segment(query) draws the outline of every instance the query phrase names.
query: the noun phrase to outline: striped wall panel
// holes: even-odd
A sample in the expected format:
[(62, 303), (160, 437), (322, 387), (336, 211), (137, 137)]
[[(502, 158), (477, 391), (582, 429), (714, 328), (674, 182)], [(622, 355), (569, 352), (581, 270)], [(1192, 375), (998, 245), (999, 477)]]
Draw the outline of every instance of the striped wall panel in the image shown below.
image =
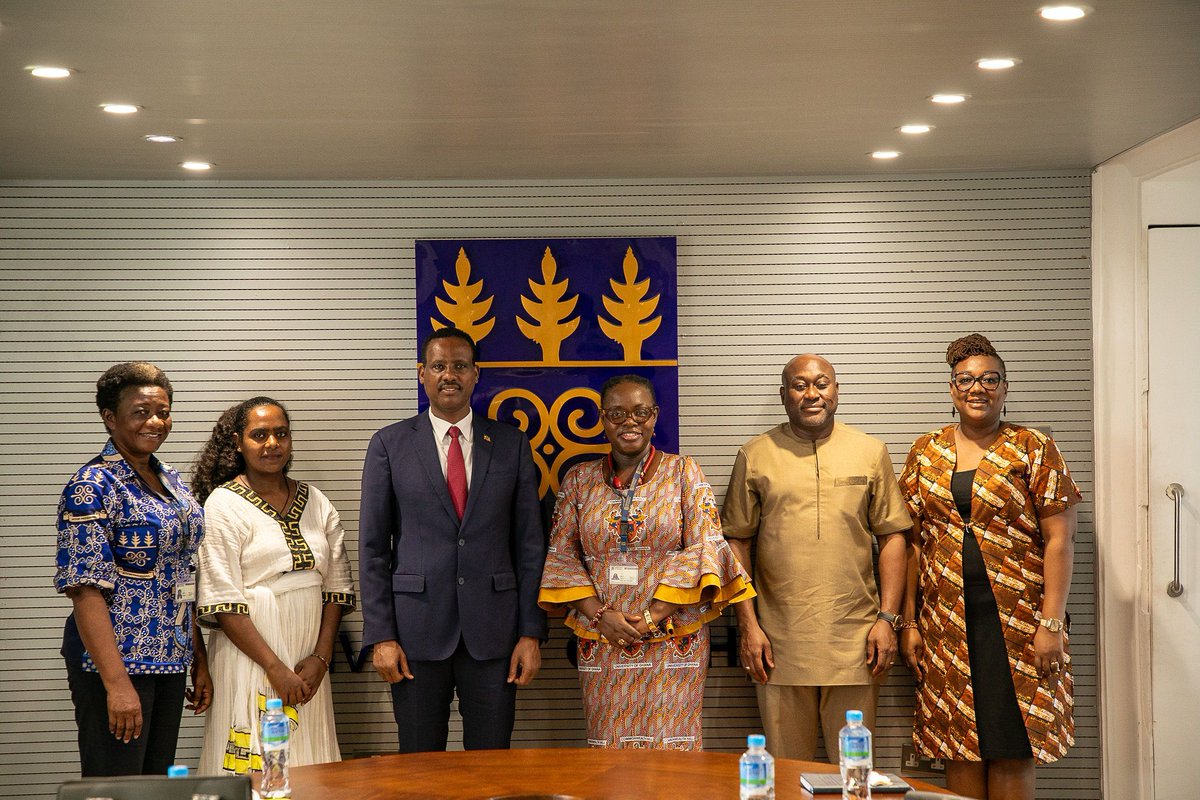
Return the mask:
[[(63, 482), (105, 439), (93, 402), (95, 377), (115, 361), (144, 357), (161, 365), (176, 384), (176, 426), (161, 455), (186, 469), (222, 408), (252, 394), (270, 393), (289, 403), (297, 432), (296, 474), (320, 486), (340, 510), (356, 558), (359, 472), (366, 443), (376, 429), (416, 409), (413, 240), (435, 237), (677, 236), (678, 240), (681, 449), (698, 459), (721, 496), (739, 444), (783, 418), (776, 391), (783, 362), (800, 351), (821, 352), (840, 369), (840, 419), (883, 439), (898, 467), (914, 437), (949, 420), (944, 345), (974, 329), (991, 337), (1011, 367), (1010, 419), (1051, 429), (1088, 497), (1092, 488), (1089, 175), (1072, 172), (682, 181), (242, 183), (0, 183), (0, 661), (0, 795), (43, 799), (77, 770), (73, 721), (58, 645), (69, 604), (51, 591), (54, 507)], [(1071, 605), (1077, 693), (1077, 747), (1062, 763), (1039, 771), (1040, 797), (1099, 798), (1093, 523), (1090, 501), (1082, 507)], [(520, 697), (516, 746), (578, 746), (584, 738), (576, 678), (564, 656), (568, 636), (557, 628), (544, 650), (544, 672)], [(753, 691), (723, 648), (733, 635), (729, 616), (716, 623), (713, 663), (706, 695), (705, 737), (708, 748), (736, 751), (759, 725)], [(371, 674), (352, 672), (343, 659), (333, 677), (341, 743), (347, 756), (389, 751), (395, 736), (386, 687)], [(899, 667), (882, 692), (877, 762), (895, 770), (910, 728), (912, 679)], [(188, 719), (180, 742), (179, 761), (196, 762), (202, 722)], [(352, 615), (342, 629), (356, 646), (362, 622)]]

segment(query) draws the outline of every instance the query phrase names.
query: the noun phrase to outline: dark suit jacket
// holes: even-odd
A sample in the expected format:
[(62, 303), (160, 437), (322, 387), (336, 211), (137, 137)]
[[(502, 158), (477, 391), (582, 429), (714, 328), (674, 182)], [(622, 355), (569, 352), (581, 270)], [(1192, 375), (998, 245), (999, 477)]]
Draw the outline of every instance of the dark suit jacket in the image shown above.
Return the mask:
[(536, 474), (527, 437), (514, 427), (473, 414), (471, 481), (463, 520), (458, 521), (443, 475), (428, 413), (423, 413), (378, 431), (369, 444), (363, 470), (359, 538), (361, 599), (364, 620), (363, 647), (395, 638), (410, 659), (428, 661), (450, 658), (461, 636), (471, 656), (478, 660), (508, 658), (519, 636), (547, 637), (547, 623), (537, 599), (546, 550), (540, 518)]

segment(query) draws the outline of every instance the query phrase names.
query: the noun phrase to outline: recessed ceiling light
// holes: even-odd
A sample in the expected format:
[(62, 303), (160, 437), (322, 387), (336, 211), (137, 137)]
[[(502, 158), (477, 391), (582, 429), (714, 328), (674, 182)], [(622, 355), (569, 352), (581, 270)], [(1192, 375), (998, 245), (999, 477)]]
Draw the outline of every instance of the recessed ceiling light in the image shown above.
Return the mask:
[(137, 113), (140, 109), (138, 105), (115, 103), (105, 103), (100, 106), (105, 112), (124, 115)]
[(165, 134), (151, 134), (143, 137), (146, 141), (154, 143), (172, 143), (181, 141), (181, 137)]
[(997, 57), (995, 58), (986, 58), (980, 59), (975, 62), (978, 68), (985, 70), (1002, 70), (1009, 69), (1020, 63), (1020, 59), (1005, 57)]
[(900, 156), (900, 152), (892, 150), (881, 150), (879, 151), (874, 151), (870, 153), (870, 157), (877, 159), (894, 159)]
[(59, 79), (69, 77), (73, 72), (71, 69), (63, 67), (39, 66), (35, 66), (27, 68), (31, 75), (42, 78)]
[(969, 95), (957, 93), (947, 93), (943, 94), (935, 94), (927, 98), (932, 102), (940, 104), (956, 104), (964, 102), (968, 99)]
[(1091, 7), (1080, 5), (1055, 5), (1041, 7), (1038, 12), (1042, 18), (1052, 21), (1070, 21), (1079, 19), (1087, 15), (1091, 11)]
[(209, 162), (197, 161), (186, 161), (179, 164), (182, 168), (194, 171), (203, 171), (211, 169), (213, 165)]
[(907, 124), (899, 127), (898, 129), (901, 133), (910, 134), (922, 134), (927, 133), (932, 130), (935, 126), (924, 124)]

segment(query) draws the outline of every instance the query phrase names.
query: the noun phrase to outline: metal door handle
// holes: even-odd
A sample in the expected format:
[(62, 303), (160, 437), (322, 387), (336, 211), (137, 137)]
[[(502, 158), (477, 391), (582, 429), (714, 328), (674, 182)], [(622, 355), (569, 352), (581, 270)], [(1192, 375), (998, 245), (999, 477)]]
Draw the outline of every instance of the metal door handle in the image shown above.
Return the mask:
[(1167, 585), (1167, 593), (1169, 597), (1175, 598), (1180, 596), (1183, 592), (1183, 587), (1180, 581), (1180, 550), (1181, 504), (1184, 493), (1183, 487), (1177, 483), (1171, 483), (1166, 488), (1166, 495), (1174, 500), (1174, 579)]

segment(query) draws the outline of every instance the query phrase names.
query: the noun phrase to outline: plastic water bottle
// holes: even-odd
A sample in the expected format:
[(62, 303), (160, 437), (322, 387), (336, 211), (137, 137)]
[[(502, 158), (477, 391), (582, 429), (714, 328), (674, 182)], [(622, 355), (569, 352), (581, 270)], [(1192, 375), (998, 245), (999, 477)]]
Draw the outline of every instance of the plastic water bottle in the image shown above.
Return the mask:
[(185, 778), (189, 776), (189, 768), (185, 765), (172, 765), (168, 767), (167, 774), (167, 778)]
[(262, 716), (260, 737), (262, 760), (262, 777), (259, 793), (262, 798), (291, 798), (288, 767), (288, 754), (290, 727), (290, 721), (282, 709), (282, 700), (278, 698), (271, 698), (266, 700), (266, 713)]
[(843, 800), (870, 800), (871, 795), (869, 779), (873, 765), (871, 732), (863, 723), (863, 713), (859, 710), (848, 710), (846, 714), (847, 725), (841, 729), (839, 736), (840, 754), (840, 768), (843, 788), (842, 793)]
[(774, 800), (774, 759), (765, 749), (766, 742), (765, 735), (753, 734), (747, 737), (748, 750), (740, 757), (739, 770), (740, 800)]

